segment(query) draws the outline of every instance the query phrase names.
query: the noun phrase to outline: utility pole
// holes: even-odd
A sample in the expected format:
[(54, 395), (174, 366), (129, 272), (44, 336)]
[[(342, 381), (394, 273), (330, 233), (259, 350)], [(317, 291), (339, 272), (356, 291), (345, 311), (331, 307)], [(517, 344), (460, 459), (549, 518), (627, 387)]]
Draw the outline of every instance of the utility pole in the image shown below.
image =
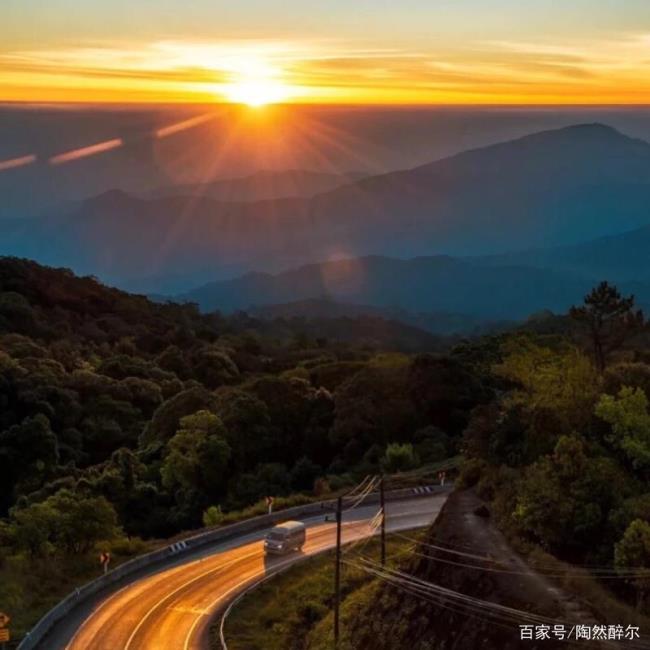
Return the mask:
[(334, 614), (334, 647), (338, 649), (339, 641), (339, 627), (340, 593), (340, 571), (341, 549), (341, 535), (342, 513), (342, 497), (339, 496), (337, 500), (336, 521), (337, 526), (336, 535), (336, 555), (335, 578), (335, 591)]
[(384, 478), (382, 473), (380, 484), (380, 497), (381, 519), (381, 565), (385, 567), (386, 557), (386, 516), (385, 501)]

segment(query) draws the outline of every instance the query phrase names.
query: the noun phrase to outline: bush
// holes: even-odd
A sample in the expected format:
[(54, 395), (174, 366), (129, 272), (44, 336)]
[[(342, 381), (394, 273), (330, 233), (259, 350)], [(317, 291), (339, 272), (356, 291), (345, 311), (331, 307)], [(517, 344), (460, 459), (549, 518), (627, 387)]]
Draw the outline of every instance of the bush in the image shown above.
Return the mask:
[(397, 443), (391, 443), (387, 446), (386, 451), (381, 463), (384, 470), (389, 473), (394, 473), (411, 469), (418, 465), (419, 461), (412, 444), (408, 443), (403, 444)]
[(646, 604), (647, 595), (650, 591), (650, 523), (637, 518), (632, 522), (621, 539), (615, 546), (615, 567), (622, 572), (633, 570), (637, 573), (630, 580), (637, 589), (637, 608), (642, 611)]
[(131, 557), (143, 554), (150, 550), (150, 545), (139, 537), (120, 538), (110, 543), (109, 549), (113, 555), (125, 557)]
[(209, 507), (203, 512), (202, 519), (203, 525), (206, 527), (214, 527), (218, 526), (222, 523), (224, 519), (224, 515), (220, 506), (218, 505), (214, 505)]
[(472, 487), (478, 483), (483, 473), (487, 466), (486, 462), (480, 459), (472, 458), (464, 461), (461, 467), (459, 475), (456, 484), (461, 489)]
[(15, 507), (11, 512), (16, 542), (19, 548), (27, 551), (33, 556), (49, 554), (57, 550), (69, 554), (84, 554), (93, 548), (96, 543), (115, 540), (121, 533), (117, 524), (117, 515), (112, 505), (103, 497), (84, 497), (67, 489), (62, 489), (41, 503), (35, 503), (23, 508)]
[(495, 498), (498, 488), (498, 480), (497, 471), (493, 468), (488, 468), (486, 467), (482, 473), (476, 485), (477, 487), (476, 491), (480, 498), (487, 501), (491, 501)]

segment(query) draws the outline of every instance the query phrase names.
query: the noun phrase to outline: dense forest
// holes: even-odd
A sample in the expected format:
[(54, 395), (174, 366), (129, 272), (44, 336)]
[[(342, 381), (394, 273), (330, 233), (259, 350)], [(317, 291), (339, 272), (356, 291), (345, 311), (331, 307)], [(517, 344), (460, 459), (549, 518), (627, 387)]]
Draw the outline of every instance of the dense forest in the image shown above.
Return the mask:
[[(635, 308), (634, 297), (622, 297), (615, 288), (603, 282), (585, 297), (584, 304), (571, 309), (565, 320), (566, 332), (538, 337), (512, 335), (500, 345), (499, 360), (491, 366), (491, 374), (503, 389), (496, 400), (475, 408), (464, 436), (465, 465), (464, 483), (477, 485), (479, 495), (490, 501), (502, 528), (544, 548), (561, 559), (588, 567), (614, 567), (622, 574), (650, 567), (650, 331), (641, 312)], [(640, 609), (647, 608), (648, 572), (615, 583), (625, 595), (625, 584), (633, 591)]]
[[(416, 579), (529, 611), (553, 607), (561, 621), (566, 615), (558, 598), (549, 598), (544, 588), (537, 594), (528, 574), (509, 576), (504, 563), (476, 561), (488, 551), (462, 529), (474, 516), (494, 522), (514, 549), (523, 555), (540, 576), (547, 576), (585, 616), (594, 615), (597, 622), (636, 623), (645, 632), (650, 608), (650, 330), (632, 297), (622, 297), (616, 288), (603, 281), (565, 316), (533, 318), (526, 326), (497, 338), (483, 338), (466, 347), (466, 362), (471, 363), (478, 381), (492, 390), (492, 399), (475, 406), (463, 435), (464, 462), (454, 496), (448, 502), (439, 521), (432, 525), (420, 550), (404, 560), (400, 569)], [(352, 648), (435, 647), (519, 647), (512, 633), (517, 621), (500, 633), (498, 625), (475, 612), (472, 626), (464, 627), (469, 613), (446, 607), (444, 598), (437, 605), (392, 583), (378, 580), (350, 596), (344, 608), (345, 636), (343, 647)], [(327, 647), (332, 622), (325, 618), (311, 631), (309, 648)], [(462, 511), (463, 498), (485, 503), (475, 510)]]
[(78, 278), (67, 270), (46, 268), (24, 260), (0, 259), (0, 544), (10, 553), (39, 558), (91, 552), (97, 543), (127, 537), (163, 537), (219, 520), (220, 514), (253, 504), (267, 495), (324, 492), (381, 465), (394, 470), (441, 459), (456, 452), (471, 410), (489, 395), (459, 357), (385, 352), (361, 339), (349, 341), (356, 321), (345, 318), (343, 340), (316, 337), (298, 321), (268, 323), (240, 315), (201, 314), (193, 304), (160, 304), (107, 287), (92, 278)]

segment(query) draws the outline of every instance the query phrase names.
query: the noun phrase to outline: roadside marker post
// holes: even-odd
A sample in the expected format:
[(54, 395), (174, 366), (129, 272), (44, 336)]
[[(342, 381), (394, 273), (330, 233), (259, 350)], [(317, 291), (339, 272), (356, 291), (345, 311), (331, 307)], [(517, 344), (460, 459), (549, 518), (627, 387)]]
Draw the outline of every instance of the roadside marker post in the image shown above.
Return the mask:
[(100, 555), (100, 564), (102, 565), (104, 574), (108, 573), (108, 568), (111, 560), (111, 556), (110, 552), (102, 552)]

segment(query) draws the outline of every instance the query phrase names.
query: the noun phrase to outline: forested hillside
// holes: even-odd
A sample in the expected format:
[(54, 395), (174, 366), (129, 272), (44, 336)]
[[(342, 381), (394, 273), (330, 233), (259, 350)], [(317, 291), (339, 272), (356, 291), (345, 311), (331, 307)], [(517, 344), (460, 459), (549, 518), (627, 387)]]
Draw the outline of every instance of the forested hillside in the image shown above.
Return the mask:
[[(517, 633), (522, 613), (505, 621), (492, 602), (563, 621), (640, 626), (643, 636), (650, 613), (648, 594), (650, 568), (650, 333), (632, 298), (621, 296), (615, 288), (603, 282), (564, 318), (532, 322), (527, 330), (477, 342), (470, 354), (478, 380), (495, 388), (492, 399), (475, 407), (462, 437), (465, 461), (457, 487), (472, 491), (455, 493), (417, 551), (402, 564), (402, 575), (388, 573), (366, 590), (351, 596), (345, 607), (345, 648), (366, 648), (371, 639), (376, 648), (412, 647), (497, 648), (519, 647)], [(326, 647), (331, 621), (325, 620), (310, 637), (310, 648)], [(528, 559), (528, 567), (517, 559), (493, 525), (503, 533), (510, 547)], [(446, 595), (439, 590), (447, 588), (466, 596)], [(543, 646), (555, 647), (559, 640)]]
[(408, 445), (402, 465), (440, 459), (455, 451), (471, 408), (484, 398), (485, 391), (457, 359), (430, 355), (408, 356), (363, 345), (322, 338), (313, 339), (296, 325), (259, 322), (244, 316), (201, 315), (194, 305), (159, 304), (103, 286), (93, 279), (15, 259), (0, 260), (0, 505), (2, 545), (33, 557), (89, 551), (97, 541), (128, 535), (165, 536), (200, 525), (205, 510), (218, 505), (224, 512), (253, 504), (264, 496), (328, 490), (341, 484), (349, 472), (360, 473), (379, 466), (390, 442)]

